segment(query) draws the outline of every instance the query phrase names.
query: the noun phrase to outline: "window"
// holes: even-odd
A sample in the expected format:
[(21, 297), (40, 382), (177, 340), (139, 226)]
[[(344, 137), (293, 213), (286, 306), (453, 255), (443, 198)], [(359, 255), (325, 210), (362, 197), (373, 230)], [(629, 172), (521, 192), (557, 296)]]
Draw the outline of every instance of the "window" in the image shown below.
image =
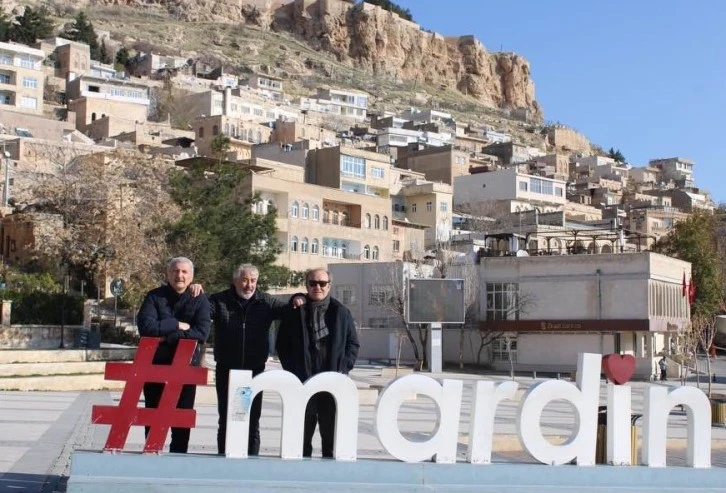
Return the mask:
[(294, 236), (291, 238), (290, 249), (292, 252), (297, 252), (298, 250), (298, 237), (296, 236)]
[(90, 85), (88, 87), (88, 92), (99, 93), (100, 93), (100, 86)]
[(364, 227), (370, 229), (371, 227), (371, 216), (370, 214), (366, 214), (365, 216), (365, 220)]
[(561, 187), (555, 187), (555, 195), (558, 197), (562, 197), (563, 195), (563, 188)]
[(415, 203), (411, 205), (411, 212), (415, 213), (416, 211), (417, 213), (417, 204)]
[(400, 250), (400, 241), (398, 240), (393, 240), (393, 251), (395, 252), (399, 252)]
[(372, 260), (379, 260), (379, 248), (376, 246), (374, 246), (372, 250)]
[(343, 304), (348, 305), (355, 303), (355, 291), (353, 285), (340, 285), (335, 287), (335, 298), (342, 302)]
[(311, 245), (311, 254), (318, 254), (318, 251), (319, 243), (317, 239), (313, 239)]
[(365, 245), (363, 251), (363, 258), (366, 259), (370, 259), (370, 249), (369, 245)]
[(341, 212), (340, 217), (340, 225), (347, 226), (348, 226), (349, 222), (348, 217), (346, 212)]
[(212, 130), (212, 134), (215, 136), (219, 134), (219, 127), (218, 125), (214, 125)]
[(11, 98), (9, 94), (4, 93), (0, 93), (0, 104), (6, 105), (10, 105), (11, 103)]
[(37, 98), (23, 96), (21, 100), (20, 106), (25, 108), (36, 109), (37, 107), (38, 102)]
[(30, 55), (20, 55), (20, 66), (24, 68), (34, 68), (35, 61), (34, 60)]
[(312, 220), (317, 221), (319, 220), (319, 207), (316, 205), (314, 205), (312, 211)]
[(5, 54), (0, 54), (0, 64), (7, 65), (13, 65), (13, 58), (11, 55)]
[(517, 283), (487, 283), (486, 286), (487, 297), (486, 320), (519, 320), (519, 288)]
[(382, 224), (383, 230), (388, 230), (388, 218), (387, 216), (383, 216), (383, 220)]
[(297, 201), (294, 201), (291, 206), (291, 208), (290, 213), (291, 217), (297, 218), (298, 216), (298, 210), (299, 206)]
[(302, 219), (308, 219), (309, 217), (309, 207), (307, 203), (303, 203), (302, 208), (302, 213), (301, 215)]
[(528, 191), (528, 186), (527, 182), (523, 181), (520, 181), (519, 184), (519, 190), (524, 192)]
[(554, 195), (554, 189), (552, 181), (543, 180), (538, 178), (530, 177), (530, 192), (537, 193), (547, 195)]
[(254, 115), (257, 116), (261, 117), (264, 116), (264, 113), (262, 109), (256, 108), (254, 110)]
[(11, 84), (11, 76), (8, 74), (0, 74), (0, 83), (5, 84)]
[(374, 229), (380, 229), (380, 217), (377, 213), (374, 217)]
[(369, 305), (375, 306), (379, 306), (393, 303), (395, 298), (394, 297), (394, 289), (393, 285), (387, 285), (372, 285), (370, 290), (369, 297)]
[(330, 223), (331, 218), (330, 214), (330, 210), (326, 208), (323, 213), (323, 222), (328, 223)]
[(304, 237), (302, 240), (300, 247), (302, 247), (300, 249), (302, 253), (308, 253), (308, 250), (309, 242), (307, 237)]
[(364, 158), (343, 155), (341, 158), (341, 174), (360, 178), (365, 178), (366, 174), (365, 173), (366, 162)]
[(200, 139), (204, 138), (204, 127), (199, 127), (198, 134)]
[(426, 210), (427, 212), (431, 212), (433, 208), (433, 203), (431, 201), (427, 201), (429, 202), (426, 202)]
[(343, 242), (342, 244), (341, 242), (340, 253), (340, 258), (347, 258), (348, 248), (348, 247), (347, 243)]
[(441, 202), (440, 205), (439, 210), (440, 208), (440, 212), (447, 212), (448, 210), (448, 203), (446, 202)]
[(516, 338), (503, 337), (492, 340), (492, 359), (495, 361), (509, 361), (511, 353), (511, 360), (516, 363), (517, 359), (517, 342)]
[(338, 223), (339, 225), (339, 214), (338, 210), (334, 210), (333, 214), (333, 218), (332, 223), (337, 225)]
[(377, 179), (383, 179), (385, 175), (385, 172), (384, 168), (378, 167), (373, 166), (372, 168), (371, 166), (371, 177)]
[(23, 87), (26, 88), (32, 88), (34, 89), (38, 87), (38, 83), (37, 79), (30, 77), (23, 77)]

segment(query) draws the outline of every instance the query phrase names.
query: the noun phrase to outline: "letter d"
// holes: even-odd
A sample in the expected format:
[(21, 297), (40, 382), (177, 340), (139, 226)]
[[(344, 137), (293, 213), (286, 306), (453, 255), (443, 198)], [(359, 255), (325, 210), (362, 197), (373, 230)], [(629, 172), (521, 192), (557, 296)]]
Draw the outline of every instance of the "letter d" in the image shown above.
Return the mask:
[[(533, 458), (545, 464), (556, 465), (567, 463), (576, 458), (577, 465), (594, 465), (595, 458), (601, 363), (601, 354), (581, 353), (578, 358), (577, 385), (559, 380), (552, 380), (532, 386), (524, 396), (517, 419), (517, 428), (522, 445)], [(542, 435), (540, 425), (542, 412), (545, 406), (553, 400), (568, 400), (576, 411), (575, 428), (572, 436), (562, 445), (553, 445)]]

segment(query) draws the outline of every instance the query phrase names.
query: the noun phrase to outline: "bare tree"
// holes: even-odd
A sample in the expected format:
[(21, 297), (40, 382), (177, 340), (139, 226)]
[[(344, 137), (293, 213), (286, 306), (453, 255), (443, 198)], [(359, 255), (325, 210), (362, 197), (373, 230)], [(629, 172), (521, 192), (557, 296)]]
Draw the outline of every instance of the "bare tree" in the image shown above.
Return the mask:
[[(697, 342), (703, 349), (706, 355), (706, 373), (708, 380), (707, 395), (711, 398), (712, 386), (712, 374), (710, 350), (713, 344), (716, 334), (716, 314), (710, 315), (705, 315), (697, 313), (692, 316), (691, 323), (691, 330)], [(695, 358), (695, 367), (697, 375), (699, 374), (699, 364), (697, 356)], [(723, 304), (720, 309), (717, 313), (722, 313), (724, 308)], [(698, 379), (697, 384), (700, 388), (700, 382)], [(697, 355), (697, 351), (694, 351), (694, 355)]]

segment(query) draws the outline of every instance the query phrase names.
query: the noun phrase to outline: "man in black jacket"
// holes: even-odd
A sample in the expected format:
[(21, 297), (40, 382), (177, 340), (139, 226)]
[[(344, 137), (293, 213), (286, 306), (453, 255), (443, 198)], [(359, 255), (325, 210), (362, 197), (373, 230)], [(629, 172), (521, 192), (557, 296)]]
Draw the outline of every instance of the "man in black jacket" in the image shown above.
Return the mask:
[[(217, 438), (218, 454), (224, 454), (226, 446), (226, 429), (228, 398), (229, 372), (233, 369), (251, 370), (254, 377), (264, 371), (269, 352), (269, 329), (272, 321), (280, 318), (285, 310), (292, 309), (289, 305), (257, 289), (259, 271), (254, 265), (244, 264), (237, 269), (233, 277), (233, 284), (229, 289), (212, 295), (210, 299), (215, 338), (214, 345), (216, 388), (218, 404), (219, 424)], [(250, 425), (248, 447), (248, 455), (258, 455), (260, 446), (259, 423), (262, 405), (262, 392), (253, 399), (250, 411)]]
[[(185, 257), (176, 257), (168, 262), (166, 272), (167, 284), (151, 291), (146, 295), (138, 314), (138, 326), (139, 334), (144, 337), (159, 337), (163, 338), (153, 358), (153, 364), (171, 364), (179, 338), (194, 339), (198, 341), (192, 360), (192, 365), (199, 366), (203, 357), (201, 346), (208, 338), (210, 327), (210, 313), (209, 304), (205, 296), (193, 297), (188, 288), (193, 279), (194, 271), (193, 263)], [(190, 429), (172, 427), (171, 433), (170, 453), (186, 453), (188, 448)], [(157, 408), (165, 385), (160, 383), (145, 383), (144, 388), (145, 408)], [(177, 404), (179, 409), (193, 409), (196, 391), (196, 385), (184, 385)], [(147, 436), (149, 431), (148, 426), (145, 431)]]
[[(319, 373), (331, 371), (347, 374), (354, 366), (357, 357), (359, 346), (354, 319), (349, 309), (330, 295), (331, 279), (330, 274), (325, 269), (315, 269), (308, 272), (306, 278), (307, 300), (305, 306), (293, 311), (289, 311), (283, 319), (278, 332), (277, 350), (283, 369), (295, 374), (302, 382)], [(336, 407), (334, 398), (330, 393), (324, 392), (313, 396), (306, 407), (305, 416), (303, 451), (303, 457), (312, 457), (312, 439), (316, 426), (319, 425), (322, 445), (322, 457), (333, 458)]]

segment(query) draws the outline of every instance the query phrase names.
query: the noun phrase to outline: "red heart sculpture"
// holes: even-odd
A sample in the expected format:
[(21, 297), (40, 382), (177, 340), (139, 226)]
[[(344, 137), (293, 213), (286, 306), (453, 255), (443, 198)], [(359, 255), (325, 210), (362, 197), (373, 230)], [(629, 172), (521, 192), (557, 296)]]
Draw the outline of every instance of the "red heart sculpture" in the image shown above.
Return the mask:
[(613, 353), (604, 356), (602, 360), (602, 369), (607, 379), (617, 385), (621, 385), (626, 383), (631, 379), (636, 367), (636, 359), (631, 355), (621, 355)]

